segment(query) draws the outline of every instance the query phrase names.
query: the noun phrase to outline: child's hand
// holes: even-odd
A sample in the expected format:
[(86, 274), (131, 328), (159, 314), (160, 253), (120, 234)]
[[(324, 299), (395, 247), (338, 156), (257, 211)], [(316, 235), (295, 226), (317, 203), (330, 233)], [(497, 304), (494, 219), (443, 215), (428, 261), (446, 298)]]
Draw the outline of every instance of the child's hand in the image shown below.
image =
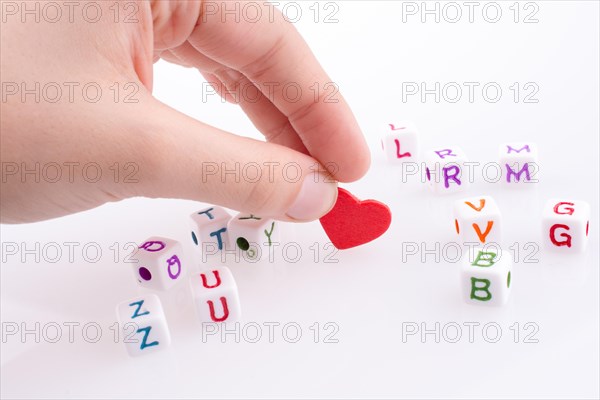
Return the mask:
[[(313, 220), (325, 214), (336, 200), (336, 183), (326, 183), (323, 176), (311, 173), (326, 164), (336, 181), (354, 181), (366, 173), (370, 160), (369, 151), (349, 107), (339, 94), (328, 101), (314, 99), (315, 83), (323, 96), (333, 93), (323, 88), (330, 81), (295, 28), (274, 8), (257, 1), (252, 4), (263, 7), (260, 21), (253, 23), (242, 15), (227, 15), (220, 7), (234, 8), (234, 2), (146, 1), (120, 3), (100, 1), (86, 8), (86, 3), (76, 2), (71, 10), (64, 6), (60, 20), (51, 22), (55, 15), (51, 9), (36, 22), (36, 16), (13, 7), (27, 7), (28, 2), (10, 2), (12, 9), (4, 9), (1, 36), (2, 113), (0, 118), (2, 171), (1, 220), (5, 223), (29, 222), (62, 216), (133, 196), (192, 199), (286, 220)], [(223, 132), (184, 115), (151, 97), (153, 62), (160, 58), (199, 70), (218, 88), (234, 89), (251, 82), (264, 92), (257, 100), (240, 98), (240, 105), (269, 142), (265, 143)], [(301, 96), (296, 100), (293, 86), (301, 88)]]

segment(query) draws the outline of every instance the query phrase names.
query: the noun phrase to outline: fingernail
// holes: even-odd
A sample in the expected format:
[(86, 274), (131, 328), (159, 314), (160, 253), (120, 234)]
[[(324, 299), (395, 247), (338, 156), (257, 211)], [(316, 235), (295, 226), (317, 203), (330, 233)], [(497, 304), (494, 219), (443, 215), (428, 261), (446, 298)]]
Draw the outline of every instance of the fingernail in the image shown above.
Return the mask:
[(297, 221), (311, 221), (320, 218), (332, 209), (337, 199), (337, 183), (322, 173), (313, 173), (305, 177), (300, 190), (294, 202), (285, 215)]

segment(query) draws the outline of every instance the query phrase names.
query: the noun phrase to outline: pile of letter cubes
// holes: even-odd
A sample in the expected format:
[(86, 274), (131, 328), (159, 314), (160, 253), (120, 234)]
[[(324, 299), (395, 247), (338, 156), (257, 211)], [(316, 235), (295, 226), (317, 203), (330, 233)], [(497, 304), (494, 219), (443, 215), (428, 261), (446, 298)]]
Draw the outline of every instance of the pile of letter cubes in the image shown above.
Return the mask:
[[(507, 302), (511, 288), (511, 256), (502, 251), (502, 221), (500, 209), (492, 197), (481, 195), (455, 201), (453, 216), (456, 233), (468, 247), (461, 265), (461, 285), (464, 299), (471, 304), (502, 305)], [(228, 267), (220, 267), (189, 275), (191, 262), (178, 241), (153, 236), (140, 246), (135, 256), (138, 261), (134, 266), (135, 277), (141, 286), (160, 291), (168, 290), (180, 280), (188, 279), (199, 320), (204, 323), (223, 323), (240, 321), (241, 311), (236, 283)], [(203, 256), (228, 252), (241, 252), (246, 260), (260, 259), (279, 238), (279, 223), (274, 220), (243, 214), (232, 217), (221, 207), (213, 207), (192, 214), (192, 241)], [(454, 193), (466, 190), (470, 181), (466, 174), (465, 164), (467, 160), (465, 153), (457, 146), (434, 149), (419, 155), (419, 134), (412, 123), (389, 125), (381, 144), (389, 161), (402, 163), (424, 160), (426, 182), (435, 193)], [(125, 336), (131, 336), (131, 326), (135, 327), (135, 340), (125, 341), (129, 354), (134, 356), (147, 353), (169, 345), (170, 335), (160, 299), (155, 295), (146, 295), (121, 303), (117, 308), (117, 314)], [(584, 252), (588, 237), (590, 208), (587, 203), (578, 200), (549, 200), (543, 210), (543, 240), (547, 248), (562, 252)], [(510, 143), (501, 145), (498, 162), (502, 172), (503, 185), (522, 187), (533, 182), (533, 176), (537, 169), (537, 149), (533, 143)]]
[[(500, 209), (492, 197), (482, 195), (458, 200), (454, 204), (454, 224), (456, 233), (470, 250), (465, 253), (461, 268), (461, 285), (465, 300), (472, 304), (503, 305), (508, 301), (511, 285), (512, 257), (501, 249), (502, 230)], [(388, 124), (382, 142), (382, 146), (388, 161), (398, 163), (423, 161), (426, 181), (434, 193), (454, 193), (467, 190), (470, 180), (465, 167), (467, 160), (465, 153), (457, 146), (433, 149), (419, 156), (418, 132), (412, 123)], [(552, 199), (547, 202), (543, 209), (542, 228), (544, 247), (548, 250), (563, 253), (576, 253), (584, 251), (588, 240), (590, 208), (586, 202), (560, 199)], [(497, 162), (502, 173), (501, 181), (504, 186), (522, 187), (535, 183), (533, 176), (538, 169), (537, 162), (537, 146), (532, 143), (509, 143), (501, 145)]]
[[(197, 273), (191, 273), (191, 260), (184, 253), (182, 244), (172, 239), (153, 237), (145, 241), (139, 248), (135, 255), (134, 274), (140, 286), (159, 291), (167, 291), (181, 280), (188, 279), (199, 320), (203, 323), (219, 323), (240, 321), (241, 311), (237, 285), (228, 267), (220, 267)], [(192, 214), (192, 242), (204, 252), (217, 251), (231, 251), (240, 252), (246, 260), (260, 259), (272, 244), (279, 242), (279, 223), (273, 220), (246, 214), (239, 214), (232, 218), (227, 211), (219, 207), (214, 207)], [(170, 336), (166, 318), (159, 297), (153, 294), (138, 297), (117, 305), (117, 315), (124, 336), (136, 340), (125, 340), (126, 347), (130, 355), (135, 356), (151, 352), (170, 345)], [(191, 274), (188, 278), (188, 270)]]

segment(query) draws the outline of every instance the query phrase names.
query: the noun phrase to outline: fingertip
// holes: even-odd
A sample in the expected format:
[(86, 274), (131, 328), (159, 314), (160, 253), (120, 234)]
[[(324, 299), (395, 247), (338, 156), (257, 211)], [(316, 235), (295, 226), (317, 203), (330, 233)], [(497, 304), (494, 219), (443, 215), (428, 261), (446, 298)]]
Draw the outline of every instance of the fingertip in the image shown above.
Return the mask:
[(366, 175), (366, 174), (370, 168), (371, 162), (371, 154), (366, 145), (361, 149), (358, 150), (353, 153), (346, 153), (346, 159), (342, 161), (326, 163), (325, 167), (328, 171), (338, 182), (349, 183), (357, 181)]
[(336, 182), (323, 173), (319, 172), (310, 174), (304, 178), (304, 180), (295, 199), (285, 215), (294, 221), (301, 222), (306, 222), (318, 219), (328, 213), (333, 207), (337, 199), (338, 190)]

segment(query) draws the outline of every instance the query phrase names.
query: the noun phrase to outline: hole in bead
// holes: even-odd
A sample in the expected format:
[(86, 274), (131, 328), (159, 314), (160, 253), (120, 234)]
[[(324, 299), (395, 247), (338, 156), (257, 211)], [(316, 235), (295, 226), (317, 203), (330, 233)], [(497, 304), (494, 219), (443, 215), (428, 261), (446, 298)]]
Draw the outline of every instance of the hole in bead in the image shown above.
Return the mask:
[(586, 228), (586, 236), (588, 236), (589, 232), (589, 221), (587, 221)]
[(241, 250), (246, 251), (250, 248), (250, 244), (249, 243), (245, 238), (241, 237), (238, 237), (236, 241), (237, 245)]
[(191, 233), (192, 237), (192, 239), (195, 245), (198, 245), (198, 240), (196, 235), (195, 232), (192, 231)]
[(149, 281), (152, 277), (152, 275), (150, 271), (145, 267), (140, 267), (139, 270), (139, 274), (142, 279), (146, 281)]

